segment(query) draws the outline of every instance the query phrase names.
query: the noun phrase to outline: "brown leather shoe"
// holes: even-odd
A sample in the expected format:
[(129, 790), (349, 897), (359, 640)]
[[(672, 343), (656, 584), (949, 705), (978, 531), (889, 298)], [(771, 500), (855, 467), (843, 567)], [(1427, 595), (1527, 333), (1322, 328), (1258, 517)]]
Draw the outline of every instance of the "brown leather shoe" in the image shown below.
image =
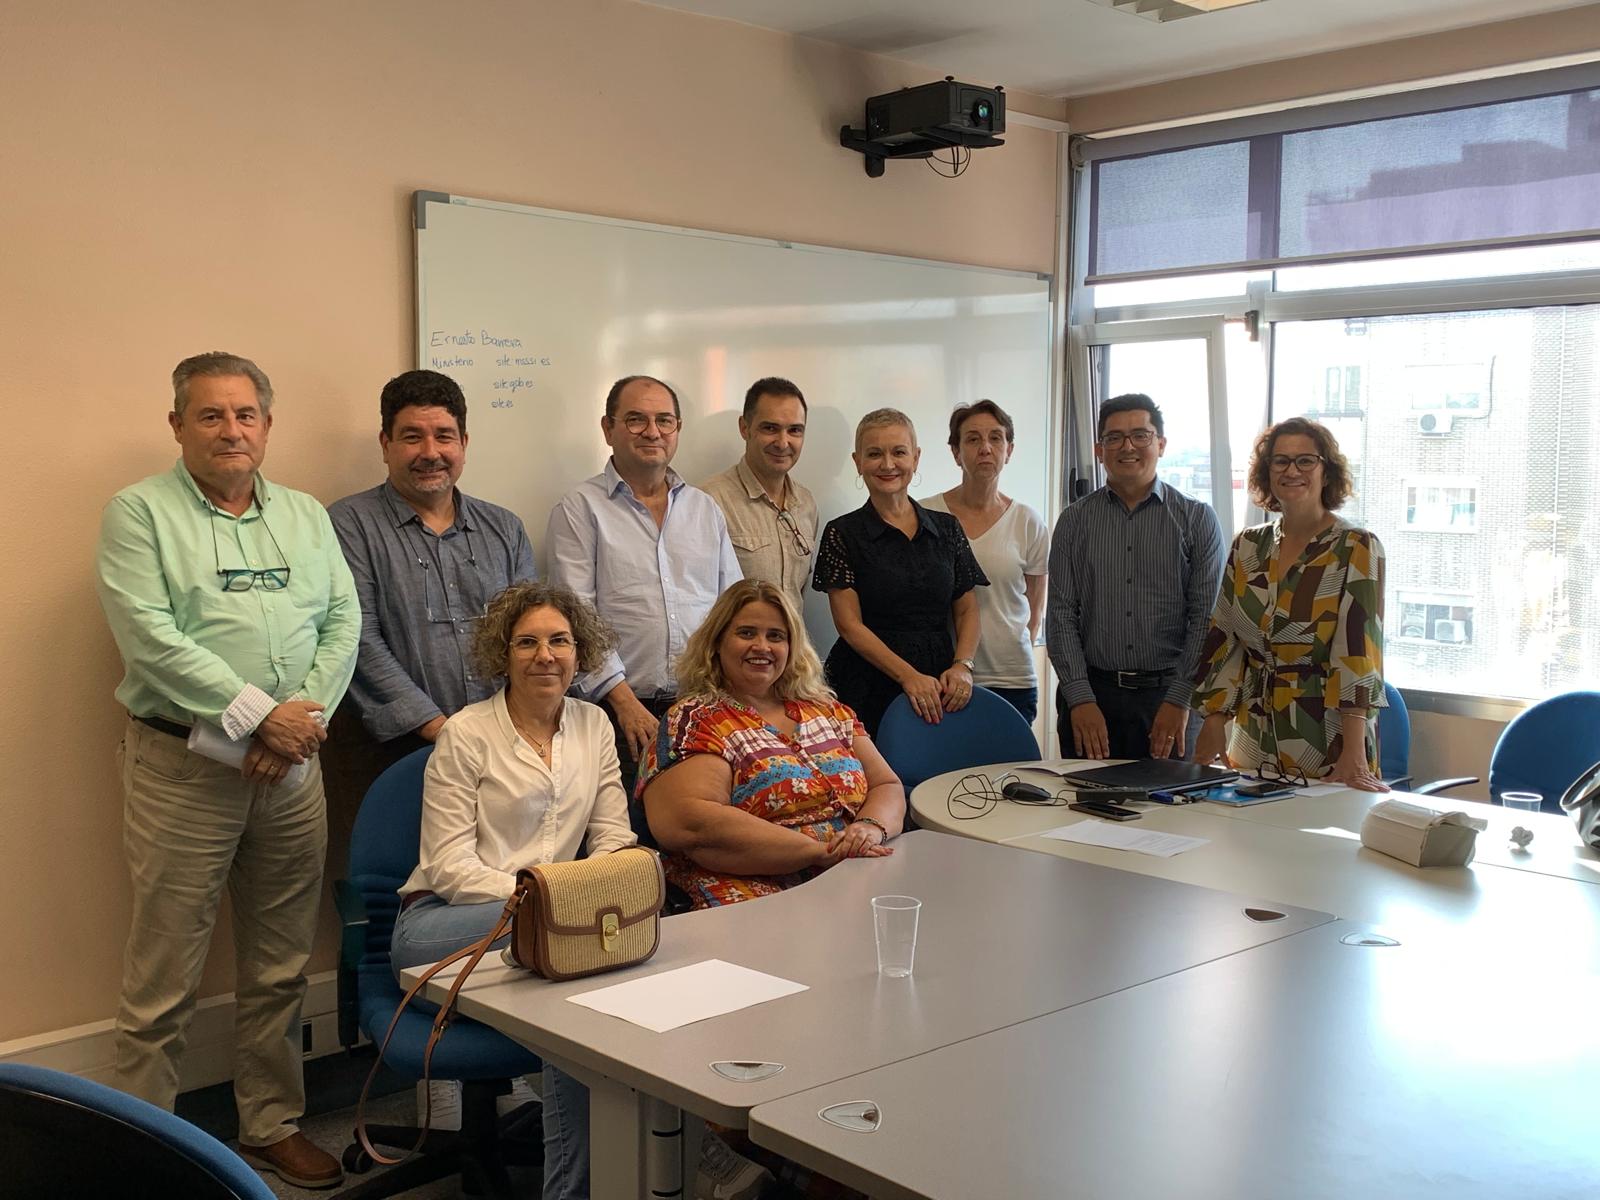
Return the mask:
[(279, 1142), (265, 1147), (240, 1146), (240, 1155), (256, 1169), (273, 1172), (286, 1183), (306, 1189), (333, 1188), (343, 1181), (343, 1171), (338, 1161), (297, 1131)]

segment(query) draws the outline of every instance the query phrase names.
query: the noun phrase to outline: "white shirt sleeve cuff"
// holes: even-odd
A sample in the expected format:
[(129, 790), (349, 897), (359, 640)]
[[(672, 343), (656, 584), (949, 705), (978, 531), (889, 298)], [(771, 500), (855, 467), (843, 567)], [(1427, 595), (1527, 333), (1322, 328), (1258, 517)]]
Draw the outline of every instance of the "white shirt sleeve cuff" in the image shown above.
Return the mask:
[(246, 684), (222, 715), (222, 729), (230, 740), (237, 741), (251, 734), (279, 703), (272, 696), (253, 684)]

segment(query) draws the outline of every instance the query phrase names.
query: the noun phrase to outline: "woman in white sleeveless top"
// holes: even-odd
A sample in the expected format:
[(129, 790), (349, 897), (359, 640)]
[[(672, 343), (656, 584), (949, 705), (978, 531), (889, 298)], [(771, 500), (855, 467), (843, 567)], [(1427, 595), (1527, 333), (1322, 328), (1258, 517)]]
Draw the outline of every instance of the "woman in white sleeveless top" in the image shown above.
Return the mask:
[(974, 682), (1003, 696), (1032, 724), (1036, 716), (1038, 691), (1033, 649), (1044, 610), (1049, 546), (1048, 528), (1037, 511), (999, 492), (1000, 476), (1014, 449), (1014, 422), (995, 402), (985, 399), (955, 408), (950, 419), (949, 445), (963, 476), (960, 486), (922, 501), (924, 507), (956, 516), (991, 586), (977, 589), (981, 635), (972, 670)]

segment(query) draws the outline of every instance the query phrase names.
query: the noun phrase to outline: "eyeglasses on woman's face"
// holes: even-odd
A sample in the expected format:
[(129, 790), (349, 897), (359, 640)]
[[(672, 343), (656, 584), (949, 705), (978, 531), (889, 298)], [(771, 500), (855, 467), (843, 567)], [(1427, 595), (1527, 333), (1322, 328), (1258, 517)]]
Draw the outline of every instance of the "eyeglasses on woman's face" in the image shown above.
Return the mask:
[(570, 633), (558, 632), (545, 637), (530, 635), (519, 635), (511, 638), (509, 644), (511, 652), (518, 655), (532, 655), (537, 653), (542, 646), (554, 657), (562, 657), (574, 654), (576, 650), (576, 641)]
[(1300, 474), (1308, 474), (1325, 461), (1323, 456), (1316, 454), (1306, 454), (1291, 456), (1274, 454), (1269, 458), (1269, 466), (1274, 473), (1284, 473), (1292, 465)]

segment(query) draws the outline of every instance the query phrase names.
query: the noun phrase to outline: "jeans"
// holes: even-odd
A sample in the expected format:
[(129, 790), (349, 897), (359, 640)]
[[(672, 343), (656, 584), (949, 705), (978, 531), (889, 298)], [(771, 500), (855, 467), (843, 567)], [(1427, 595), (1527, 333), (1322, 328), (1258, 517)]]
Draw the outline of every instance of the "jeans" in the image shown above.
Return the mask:
[[(589, 1193), (589, 1089), (548, 1063), (544, 1068), (542, 1117), (544, 1136), (544, 1200), (587, 1200)], [(407, 967), (429, 964), (482, 938), (491, 930), (505, 906), (503, 901), (451, 905), (438, 896), (427, 896), (404, 908), (397, 917), (391, 941), (391, 961), (396, 971)], [(493, 945), (497, 949), (509, 942), (509, 933)]]
[(992, 687), (984, 684), (989, 690), (1006, 701), (1019, 712), (1031, 727), (1037, 717), (1037, 687), (1011, 688)]

